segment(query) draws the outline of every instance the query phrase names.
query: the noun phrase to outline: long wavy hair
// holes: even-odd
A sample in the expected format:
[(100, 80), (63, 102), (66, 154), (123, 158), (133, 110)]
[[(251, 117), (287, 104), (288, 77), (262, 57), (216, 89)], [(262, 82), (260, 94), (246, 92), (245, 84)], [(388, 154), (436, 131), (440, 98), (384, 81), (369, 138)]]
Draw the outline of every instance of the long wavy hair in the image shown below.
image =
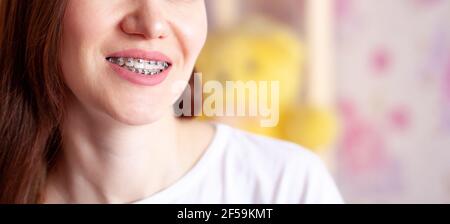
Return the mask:
[(62, 79), (59, 60), (63, 18), (68, 0), (0, 0), (0, 203), (40, 203), (44, 196), (47, 173), (52, 164), (52, 160), (60, 148), (61, 138), (59, 127), (65, 114), (64, 105), (67, 90)]
[[(45, 198), (45, 185), (48, 173), (55, 162), (56, 155), (61, 149), (62, 141), (60, 127), (65, 116), (65, 103), (70, 90), (65, 86), (60, 65), (60, 46), (63, 28), (62, 23), (68, 0), (0, 0), (0, 204), (13, 203), (41, 203)], [(194, 111), (194, 101), (191, 97), (191, 111)], [(193, 75), (190, 81), (191, 88), (193, 89)], [(181, 116), (188, 119), (194, 116)]]

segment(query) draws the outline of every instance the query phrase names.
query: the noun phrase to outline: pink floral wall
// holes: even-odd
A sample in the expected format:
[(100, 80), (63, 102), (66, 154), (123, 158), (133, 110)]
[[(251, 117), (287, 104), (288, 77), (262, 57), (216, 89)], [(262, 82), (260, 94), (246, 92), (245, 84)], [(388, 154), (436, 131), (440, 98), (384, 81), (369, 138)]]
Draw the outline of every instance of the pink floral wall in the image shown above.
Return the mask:
[(426, 203), (450, 203), (450, 0), (337, 0), (337, 68), (338, 106), (343, 127), (335, 157), (337, 182), (347, 202)]

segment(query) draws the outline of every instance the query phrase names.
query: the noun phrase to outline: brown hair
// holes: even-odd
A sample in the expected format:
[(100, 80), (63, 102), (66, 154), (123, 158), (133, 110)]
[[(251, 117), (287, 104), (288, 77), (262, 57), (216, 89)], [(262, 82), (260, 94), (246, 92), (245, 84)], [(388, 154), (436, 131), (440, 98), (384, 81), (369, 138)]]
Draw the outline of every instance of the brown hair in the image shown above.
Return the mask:
[[(65, 99), (69, 89), (64, 85), (59, 60), (62, 29), (62, 22), (68, 0), (0, 0), (0, 204), (7, 203), (38, 203), (43, 201), (47, 173), (51, 168), (57, 153), (61, 147), (61, 134), (59, 128), (65, 114)], [(194, 84), (191, 76), (190, 85)]]
[(65, 11), (67, 0), (0, 0), (0, 203), (39, 203), (43, 199), (43, 195), (47, 172), (51, 164), (51, 159), (59, 149), (61, 140), (58, 128), (64, 116), (64, 101), (66, 90), (61, 77), (61, 70), (59, 66), (59, 48), (62, 30), (62, 21)]

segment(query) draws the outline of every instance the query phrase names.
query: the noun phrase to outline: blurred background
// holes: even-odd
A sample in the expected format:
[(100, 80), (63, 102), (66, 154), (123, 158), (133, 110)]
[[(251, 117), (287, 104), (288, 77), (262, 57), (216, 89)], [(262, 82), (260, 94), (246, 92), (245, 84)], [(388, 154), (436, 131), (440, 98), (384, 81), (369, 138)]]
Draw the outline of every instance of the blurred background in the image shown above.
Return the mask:
[(350, 203), (450, 203), (450, 0), (281, 0), (273, 1), (251, 0), (207, 0), (210, 22), (210, 36), (197, 64), (197, 70), (203, 74), (203, 80), (280, 80), (280, 124), (273, 128), (260, 128), (258, 119), (250, 117), (215, 119), (249, 131), (295, 142), (306, 147), (320, 155), (328, 165), (346, 201)]

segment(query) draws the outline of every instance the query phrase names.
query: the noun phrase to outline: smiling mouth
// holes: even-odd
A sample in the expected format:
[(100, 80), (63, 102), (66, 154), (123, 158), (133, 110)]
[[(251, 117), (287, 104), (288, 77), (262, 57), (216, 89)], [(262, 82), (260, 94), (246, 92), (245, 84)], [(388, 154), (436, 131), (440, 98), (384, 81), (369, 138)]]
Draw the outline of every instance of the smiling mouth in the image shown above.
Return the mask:
[(171, 67), (170, 63), (166, 61), (162, 61), (148, 60), (136, 58), (118, 57), (109, 57), (105, 59), (110, 62), (137, 74), (149, 76), (157, 75), (164, 72), (166, 70)]

